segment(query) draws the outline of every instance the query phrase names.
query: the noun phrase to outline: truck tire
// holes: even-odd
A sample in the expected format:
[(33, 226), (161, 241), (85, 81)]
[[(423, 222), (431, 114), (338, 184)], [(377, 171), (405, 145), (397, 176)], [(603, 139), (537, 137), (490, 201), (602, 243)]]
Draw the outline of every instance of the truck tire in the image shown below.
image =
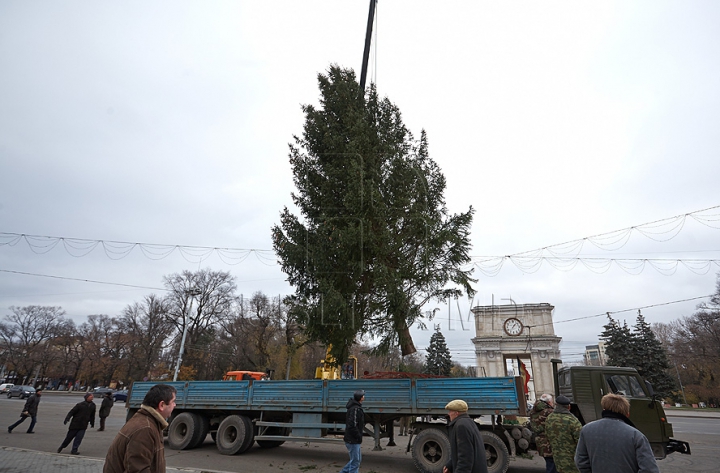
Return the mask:
[(507, 447), (500, 437), (492, 432), (486, 431), (482, 431), (481, 434), (485, 445), (488, 473), (506, 473), (509, 466), (509, 453)]
[(193, 441), (189, 448), (195, 448), (203, 444), (210, 430), (210, 420), (206, 417), (199, 414), (193, 413), (193, 416), (197, 416), (198, 430), (197, 438), (193, 440)]
[(412, 452), (413, 461), (418, 470), (422, 473), (442, 473), (444, 467), (448, 462), (450, 458), (450, 443), (446, 432), (438, 428), (428, 428), (421, 431), (416, 437), (413, 443)]
[(221, 422), (216, 435), (216, 444), (220, 453), (226, 455), (232, 455), (245, 452), (254, 443), (254, 431), (253, 426), (249, 418), (239, 415), (232, 415), (227, 417)]
[[(197, 414), (188, 412), (184, 412), (179, 414), (173, 419), (168, 428), (168, 444), (172, 449), (179, 450), (191, 449), (199, 443), (199, 438), (202, 432), (203, 418)], [(207, 435), (207, 429), (203, 432)]]

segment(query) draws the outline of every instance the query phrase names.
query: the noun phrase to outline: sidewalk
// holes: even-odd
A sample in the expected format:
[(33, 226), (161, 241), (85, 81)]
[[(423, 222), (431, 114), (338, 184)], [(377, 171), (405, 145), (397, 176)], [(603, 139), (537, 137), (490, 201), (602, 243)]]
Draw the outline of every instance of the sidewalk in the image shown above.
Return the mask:
[[(12, 447), (0, 446), (0, 470), (4, 473), (54, 472), (91, 473), (101, 473), (103, 469), (104, 459), (102, 459), (64, 454), (50, 453)], [(167, 473), (222, 473), (212, 470), (201, 470), (167, 467)]]

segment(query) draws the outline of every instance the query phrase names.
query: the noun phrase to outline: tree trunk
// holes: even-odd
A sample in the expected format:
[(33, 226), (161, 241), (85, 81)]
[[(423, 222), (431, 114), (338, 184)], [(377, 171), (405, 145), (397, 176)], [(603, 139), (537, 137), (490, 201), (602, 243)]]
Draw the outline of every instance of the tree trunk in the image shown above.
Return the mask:
[(403, 323), (401, 327), (396, 328), (399, 339), (399, 343), (401, 350), (402, 357), (408, 355), (418, 352), (414, 345), (413, 340), (408, 327)]

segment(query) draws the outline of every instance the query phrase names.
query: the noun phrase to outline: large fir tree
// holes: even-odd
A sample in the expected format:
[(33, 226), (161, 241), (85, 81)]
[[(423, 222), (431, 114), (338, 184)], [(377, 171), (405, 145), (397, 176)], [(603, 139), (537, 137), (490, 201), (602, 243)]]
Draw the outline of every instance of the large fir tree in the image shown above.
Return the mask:
[(437, 326), (435, 332), (431, 337), (427, 352), (424, 370), (425, 373), (435, 375), (450, 376), (453, 365), (450, 352), (447, 346), (445, 337)]
[(668, 374), (670, 366), (666, 349), (661, 344), (640, 312), (639, 311), (633, 333), (633, 346), (636, 358), (636, 367), (641, 376), (652, 383), (653, 387), (657, 394), (663, 397), (670, 394), (676, 387), (676, 383), (674, 378)]
[(607, 357), (607, 364), (611, 366), (635, 366), (635, 361), (633, 349), (632, 334), (626, 323), (622, 326), (608, 314), (608, 323), (603, 327), (604, 331), (600, 334), (600, 339), (605, 341), (605, 353)]
[(297, 191), (291, 196), (301, 215), (295, 215), (286, 208), (281, 212), (281, 222), (272, 229), (273, 245), (282, 267), (295, 291), (292, 310), (309, 338), (331, 345), (334, 359), (346, 359), (350, 347), (358, 337), (367, 336), (381, 340), (376, 350), (383, 352), (399, 344), (403, 355), (416, 352), (409, 329), (415, 323), (423, 324), (422, 306), (430, 300), (456, 296), (464, 290), (472, 294), (470, 271), (461, 269), (469, 262), (469, 234), (473, 210), (458, 214), (450, 214), (444, 201), (445, 179), (437, 164), (429, 157), (425, 131), (417, 141), (403, 123), (399, 109), (386, 98), (380, 99), (372, 86), (366, 94), (359, 86), (352, 71), (334, 66), (318, 77), (321, 94), (319, 107), (304, 105), (305, 121), (303, 133), (290, 147), (290, 162)]
[(605, 351), (608, 359), (607, 364), (611, 366), (624, 366), (636, 368), (642, 377), (651, 382), (656, 393), (663, 397), (669, 395), (676, 385), (673, 377), (668, 374), (669, 364), (667, 352), (655, 335), (640, 312), (632, 332), (625, 321), (622, 326), (608, 315), (609, 321), (605, 326), (600, 338), (606, 342)]

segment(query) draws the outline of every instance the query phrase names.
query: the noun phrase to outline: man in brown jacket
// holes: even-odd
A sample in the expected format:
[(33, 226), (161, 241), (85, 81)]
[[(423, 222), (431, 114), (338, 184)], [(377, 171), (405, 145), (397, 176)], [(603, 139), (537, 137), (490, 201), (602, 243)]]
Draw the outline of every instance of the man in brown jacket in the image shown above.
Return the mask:
[(159, 384), (152, 387), (146, 395), (140, 409), (122, 428), (113, 441), (108, 451), (102, 473), (117, 473), (147, 471), (151, 473), (164, 473), (166, 469), (164, 453), (163, 431), (168, 425), (167, 420), (175, 407), (176, 389), (168, 385)]

